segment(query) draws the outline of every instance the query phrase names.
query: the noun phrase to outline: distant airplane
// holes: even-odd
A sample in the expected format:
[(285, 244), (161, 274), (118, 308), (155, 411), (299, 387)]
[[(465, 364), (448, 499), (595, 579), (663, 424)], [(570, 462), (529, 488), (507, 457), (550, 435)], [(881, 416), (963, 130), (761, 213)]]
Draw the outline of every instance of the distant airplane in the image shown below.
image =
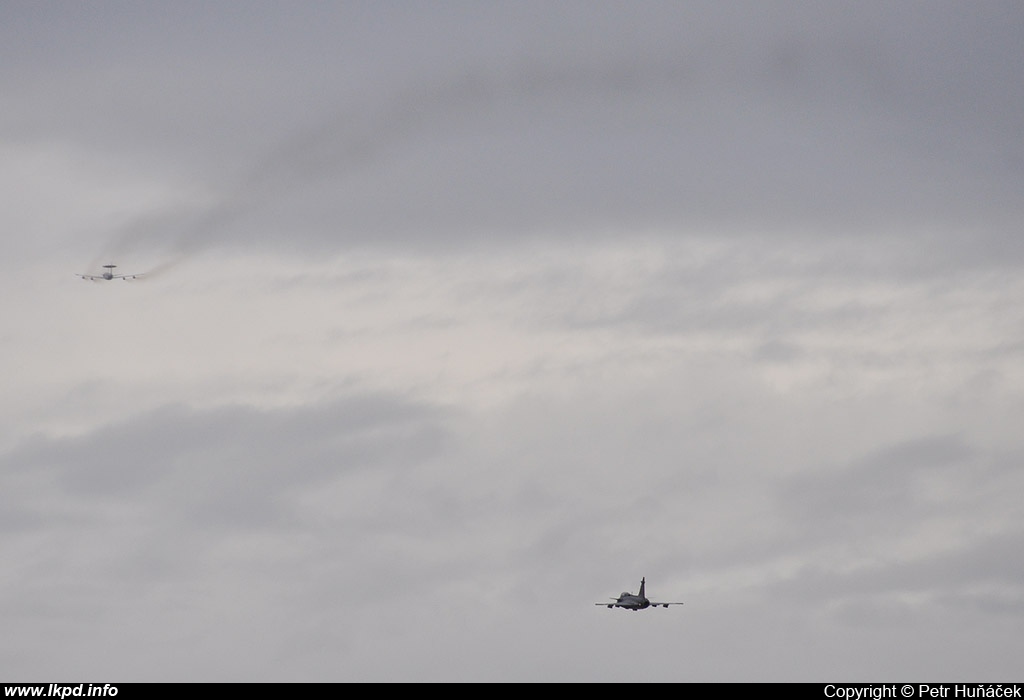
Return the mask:
[(134, 279), (142, 275), (117, 275), (112, 272), (117, 266), (112, 264), (102, 266), (107, 270), (100, 275), (77, 274), (80, 278), (91, 281), (121, 279), (127, 280)]
[(654, 602), (649, 600), (645, 595), (645, 578), (642, 578), (638, 594), (632, 594), (628, 592), (624, 592), (617, 598), (611, 598), (615, 602), (609, 603), (595, 603), (595, 605), (602, 606), (607, 606), (608, 608), (619, 607), (629, 609), (634, 611), (645, 609), (649, 607), (657, 607), (661, 606), (666, 608), (671, 605), (683, 605), (683, 603), (673, 602)]

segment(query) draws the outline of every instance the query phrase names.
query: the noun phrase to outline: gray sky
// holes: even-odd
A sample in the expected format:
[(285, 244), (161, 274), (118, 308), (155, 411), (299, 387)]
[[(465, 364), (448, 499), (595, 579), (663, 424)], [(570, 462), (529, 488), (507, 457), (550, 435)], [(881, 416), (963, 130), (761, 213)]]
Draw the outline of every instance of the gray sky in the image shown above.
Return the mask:
[[(0, 280), (0, 360), (7, 369), (0, 407), (1, 667), (7, 680), (192, 681), (1005, 681), (1019, 675), (1024, 628), (1024, 473), (1024, 251), (1019, 230), (1024, 212), (1024, 7), (1014, 2), (365, 2), (13, 2), (0, 6), (0, 175), (6, 273)], [(667, 610), (610, 611), (592, 604), (636, 587), (645, 575), (651, 597), (687, 603)], [(148, 279), (93, 284), (74, 278), (110, 262)]]

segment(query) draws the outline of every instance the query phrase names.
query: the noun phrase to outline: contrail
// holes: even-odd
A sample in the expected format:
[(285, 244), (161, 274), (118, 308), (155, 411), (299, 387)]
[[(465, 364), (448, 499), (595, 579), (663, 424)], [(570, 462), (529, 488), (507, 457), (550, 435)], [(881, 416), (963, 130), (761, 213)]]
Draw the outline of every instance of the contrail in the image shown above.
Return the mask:
[(618, 99), (653, 88), (661, 91), (691, 85), (692, 65), (677, 59), (670, 62), (636, 62), (609, 66), (580, 65), (575, 67), (523, 66), (516, 70), (467, 72), (428, 84), (419, 83), (395, 93), (372, 109), (341, 112), (293, 136), (271, 151), (205, 208), (178, 209), (143, 217), (132, 222), (106, 246), (93, 262), (94, 267), (114, 255), (119, 257), (156, 249), (166, 259), (145, 273), (149, 278), (167, 272), (222, 239), (230, 225), (266, 207), (267, 203), (306, 184), (328, 178), (338, 182), (374, 164), (434, 127), (449, 130), (495, 112), (498, 107), (514, 107), (538, 98), (576, 101), (588, 99)]

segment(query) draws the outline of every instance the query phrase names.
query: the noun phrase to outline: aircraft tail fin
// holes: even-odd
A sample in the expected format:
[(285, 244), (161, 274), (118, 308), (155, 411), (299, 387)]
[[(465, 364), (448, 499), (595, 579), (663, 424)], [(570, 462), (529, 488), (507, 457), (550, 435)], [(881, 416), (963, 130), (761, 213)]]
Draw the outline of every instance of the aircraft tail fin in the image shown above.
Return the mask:
[(642, 578), (638, 595), (641, 597), (645, 597), (645, 578), (646, 577)]

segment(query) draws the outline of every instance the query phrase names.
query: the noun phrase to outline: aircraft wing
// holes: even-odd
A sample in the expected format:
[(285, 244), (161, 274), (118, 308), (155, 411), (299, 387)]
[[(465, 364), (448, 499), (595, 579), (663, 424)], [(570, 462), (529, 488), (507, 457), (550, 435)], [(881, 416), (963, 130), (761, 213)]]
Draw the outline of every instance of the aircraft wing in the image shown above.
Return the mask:
[(678, 602), (653, 602), (649, 602), (651, 607), (667, 607), (671, 605), (684, 605), (684, 603)]
[(78, 274), (79, 277), (85, 280), (96, 281), (101, 281), (119, 279), (130, 280), (142, 277), (142, 274), (128, 275), (115, 275), (108, 277), (101, 275), (96, 275)]

